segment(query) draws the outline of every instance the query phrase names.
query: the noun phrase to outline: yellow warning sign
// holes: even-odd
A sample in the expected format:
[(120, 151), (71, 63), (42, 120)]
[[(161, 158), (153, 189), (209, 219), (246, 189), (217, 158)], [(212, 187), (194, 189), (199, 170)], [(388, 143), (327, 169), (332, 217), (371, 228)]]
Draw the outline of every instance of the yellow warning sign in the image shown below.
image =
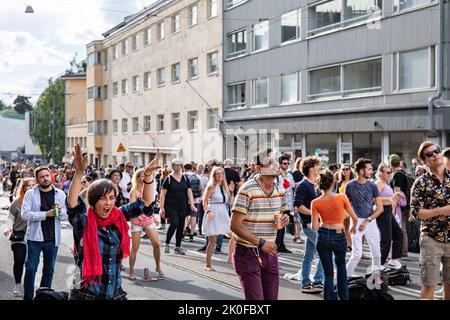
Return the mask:
[(121, 143), (120, 143), (117, 149), (117, 152), (125, 152), (126, 150), (125, 146)]

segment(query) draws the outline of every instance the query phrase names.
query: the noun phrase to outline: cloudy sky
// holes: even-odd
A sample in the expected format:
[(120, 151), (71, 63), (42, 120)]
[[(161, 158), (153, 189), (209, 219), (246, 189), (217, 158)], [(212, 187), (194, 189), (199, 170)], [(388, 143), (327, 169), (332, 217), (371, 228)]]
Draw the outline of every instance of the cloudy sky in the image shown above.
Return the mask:
[[(28, 2), (17, 0), (0, 0), (0, 99), (10, 105), (17, 94), (24, 94), (32, 97), (31, 101), (36, 102), (41, 92), (47, 87), (48, 79), (57, 77), (69, 67), (70, 61), (77, 52), (78, 60), (86, 58), (85, 45), (91, 41), (103, 38), (101, 34), (121, 22), (125, 16), (135, 13), (157, 0), (24, 0)], [(34, 10), (34, 14), (24, 14), (27, 5), (31, 5)]]

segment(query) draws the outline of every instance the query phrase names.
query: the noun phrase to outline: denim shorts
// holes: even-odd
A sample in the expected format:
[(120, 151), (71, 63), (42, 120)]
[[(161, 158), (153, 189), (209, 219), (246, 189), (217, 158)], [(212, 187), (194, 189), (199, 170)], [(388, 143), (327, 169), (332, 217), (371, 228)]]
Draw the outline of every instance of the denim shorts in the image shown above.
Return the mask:
[(157, 230), (157, 227), (155, 223), (154, 222), (149, 225), (145, 227), (131, 223), (131, 231), (132, 233), (137, 232), (141, 232), (145, 230)]

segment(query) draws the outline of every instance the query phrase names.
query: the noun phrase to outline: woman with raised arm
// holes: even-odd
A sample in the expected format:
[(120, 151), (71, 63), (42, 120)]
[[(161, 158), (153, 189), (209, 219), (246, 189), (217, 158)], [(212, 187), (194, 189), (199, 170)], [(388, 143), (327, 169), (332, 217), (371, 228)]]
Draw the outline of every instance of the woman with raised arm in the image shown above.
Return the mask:
[(67, 198), (69, 220), (79, 241), (75, 244), (78, 261), (81, 271), (81, 281), (71, 290), (70, 299), (77, 300), (126, 300), (126, 293), (122, 288), (122, 278), (120, 272), (120, 265), (122, 260), (130, 255), (130, 239), (128, 235), (129, 228), (127, 221), (144, 213), (150, 217), (153, 212), (153, 182), (152, 173), (158, 168), (157, 164), (160, 158), (159, 150), (151, 163), (144, 168), (144, 186), (142, 198), (118, 208), (114, 205), (118, 192), (117, 187), (110, 180), (102, 179), (93, 182), (88, 188), (87, 195), (89, 205), (87, 209), (84, 202), (79, 196), (81, 189), (81, 183), (87, 164), (87, 156), (82, 156), (80, 147), (77, 143), (74, 149), (74, 166), (75, 172)]

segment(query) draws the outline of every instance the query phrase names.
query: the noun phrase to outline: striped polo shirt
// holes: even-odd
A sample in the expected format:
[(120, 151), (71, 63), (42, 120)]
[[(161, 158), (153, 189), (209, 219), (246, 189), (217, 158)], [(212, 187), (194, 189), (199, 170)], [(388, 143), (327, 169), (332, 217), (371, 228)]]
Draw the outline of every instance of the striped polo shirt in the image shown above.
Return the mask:
[[(289, 210), (285, 197), (285, 189), (281, 186), (275, 186), (272, 194), (270, 197), (264, 192), (255, 179), (250, 179), (242, 185), (242, 186), (239, 190), (232, 209), (233, 213), (237, 213), (244, 214), (245, 216), (243, 223), (250, 232), (257, 236), (269, 241), (275, 242), (277, 231), (275, 224), (273, 222), (274, 218), (274, 214), (278, 214)], [(256, 248), (256, 246), (234, 234), (236, 241), (243, 246)]]

